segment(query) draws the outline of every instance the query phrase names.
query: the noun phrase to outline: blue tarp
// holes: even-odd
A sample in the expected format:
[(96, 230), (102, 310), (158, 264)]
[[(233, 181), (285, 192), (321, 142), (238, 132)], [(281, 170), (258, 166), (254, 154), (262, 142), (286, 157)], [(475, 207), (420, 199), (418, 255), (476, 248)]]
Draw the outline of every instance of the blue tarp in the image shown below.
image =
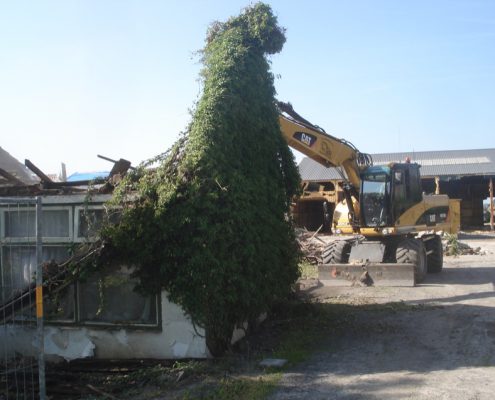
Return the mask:
[(93, 180), (97, 178), (105, 178), (109, 175), (109, 171), (99, 171), (95, 172), (76, 172), (70, 175), (67, 179), (68, 182), (81, 181), (89, 180)]

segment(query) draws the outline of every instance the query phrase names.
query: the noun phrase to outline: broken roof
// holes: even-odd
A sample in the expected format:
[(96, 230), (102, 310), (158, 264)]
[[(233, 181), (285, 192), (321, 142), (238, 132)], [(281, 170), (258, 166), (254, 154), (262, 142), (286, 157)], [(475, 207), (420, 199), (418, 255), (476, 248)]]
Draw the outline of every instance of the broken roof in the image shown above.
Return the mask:
[[(383, 165), (392, 162), (404, 162), (408, 156), (412, 161), (421, 165), (420, 171), (422, 177), (445, 177), (480, 176), (495, 176), (495, 148), (490, 149), (453, 150), (433, 151), (417, 151), (394, 153), (388, 153), (372, 154), (374, 165)], [(305, 156), (299, 165), (299, 169), (302, 180), (310, 181), (341, 180), (340, 176), (335, 168), (328, 168)]]
[(130, 161), (123, 159), (115, 160), (99, 155), (97, 156), (113, 163), (113, 166), (110, 172), (103, 172), (83, 174), (75, 173), (67, 181), (61, 181), (46, 174), (27, 158), (25, 161), (25, 166), (18, 161), (4, 150), (0, 148), (0, 197), (11, 196), (15, 197), (24, 196), (73, 194), (89, 191), (93, 193), (111, 193), (115, 185), (127, 173), (129, 169), (135, 170)]
[(40, 181), (31, 171), (6, 151), (0, 147), (0, 186), (7, 186), (32, 185), (39, 183)]

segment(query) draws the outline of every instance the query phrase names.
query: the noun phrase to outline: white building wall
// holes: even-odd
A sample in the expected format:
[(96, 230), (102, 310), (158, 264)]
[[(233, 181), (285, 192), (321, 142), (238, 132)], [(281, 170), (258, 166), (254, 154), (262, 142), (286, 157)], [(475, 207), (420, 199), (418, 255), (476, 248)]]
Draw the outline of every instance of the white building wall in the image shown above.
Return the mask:
[[(64, 360), (92, 357), (99, 359), (121, 359), (144, 358), (164, 359), (191, 358), (206, 358), (210, 356), (206, 346), (204, 330), (198, 327), (194, 327), (189, 317), (185, 315), (181, 307), (168, 301), (166, 292), (162, 292), (161, 301), (161, 331), (155, 331), (146, 329), (106, 327), (98, 328), (86, 326), (45, 326), (44, 335), (44, 340), (46, 359), (50, 361)], [(35, 344), (36, 327), (24, 325), (7, 326), (0, 326), (0, 342), (4, 344), (0, 348), (0, 354), (12, 355), (16, 352), (25, 355), (36, 355)]]

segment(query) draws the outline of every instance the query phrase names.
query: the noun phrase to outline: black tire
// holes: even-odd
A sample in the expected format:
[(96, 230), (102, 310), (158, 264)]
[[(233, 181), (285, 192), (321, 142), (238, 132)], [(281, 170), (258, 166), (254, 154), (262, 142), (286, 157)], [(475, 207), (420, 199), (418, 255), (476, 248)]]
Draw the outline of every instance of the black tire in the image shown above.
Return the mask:
[(347, 263), (349, 259), (349, 256), (351, 244), (349, 242), (342, 240), (337, 240), (330, 243), (325, 247), (322, 253), (322, 264), (334, 264)]
[(443, 268), (443, 248), (442, 241), (439, 235), (434, 235), (434, 237), (424, 242), (425, 244), (426, 251), (431, 253), (427, 255), (427, 273), (440, 273)]
[(426, 275), (427, 270), (426, 257), (426, 253), (424, 245), (422, 241), (417, 239), (408, 238), (399, 243), (397, 247), (396, 254), (396, 259), (397, 263), (412, 263), (414, 266), (414, 277), (415, 283), (421, 283), (424, 279)]

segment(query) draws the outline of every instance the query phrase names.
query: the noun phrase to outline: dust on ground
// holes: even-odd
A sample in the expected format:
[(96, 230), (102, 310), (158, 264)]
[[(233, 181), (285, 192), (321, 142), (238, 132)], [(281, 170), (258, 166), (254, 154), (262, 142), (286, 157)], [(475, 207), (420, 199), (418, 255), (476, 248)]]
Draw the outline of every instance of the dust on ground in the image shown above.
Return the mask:
[[(494, 398), (495, 388), (495, 234), (488, 232), (460, 233), (459, 240), (473, 248), (481, 248), (480, 254), (445, 258), (444, 270), (439, 274), (429, 274), (423, 283), (413, 288), (338, 287), (325, 287), (308, 285), (305, 293), (314, 301), (329, 303), (354, 305), (373, 304), (384, 305), (379, 312), (359, 311), (354, 328), (347, 333), (339, 333), (329, 338), (324, 347), (309, 360), (284, 375), (280, 383), (280, 388), (271, 396), (271, 400), (288, 399), (391, 399), (438, 399), (481, 400)], [(386, 305), (392, 302), (399, 302), (404, 307), (390, 307)]]

